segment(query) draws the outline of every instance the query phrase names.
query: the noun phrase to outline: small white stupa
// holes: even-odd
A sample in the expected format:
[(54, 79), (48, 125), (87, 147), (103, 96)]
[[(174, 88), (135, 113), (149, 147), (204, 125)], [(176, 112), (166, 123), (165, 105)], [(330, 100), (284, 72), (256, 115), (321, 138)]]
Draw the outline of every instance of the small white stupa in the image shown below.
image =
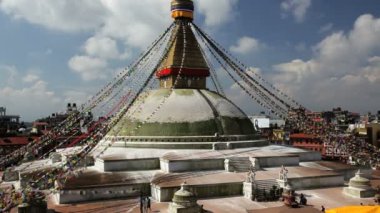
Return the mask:
[(345, 187), (344, 189), (344, 193), (349, 195), (353, 197), (362, 198), (374, 197), (375, 193), (375, 191), (371, 186), (370, 180), (366, 178), (363, 177), (363, 173), (359, 170), (358, 171), (355, 176), (356, 177), (351, 178), (349, 182), (349, 187)]
[(172, 213), (201, 213), (202, 211), (202, 207), (197, 204), (197, 200), (195, 195), (191, 192), (190, 192), (186, 183), (182, 183), (184, 184), (181, 184), (181, 189), (177, 191), (174, 195), (172, 202), (169, 206), (169, 212)]

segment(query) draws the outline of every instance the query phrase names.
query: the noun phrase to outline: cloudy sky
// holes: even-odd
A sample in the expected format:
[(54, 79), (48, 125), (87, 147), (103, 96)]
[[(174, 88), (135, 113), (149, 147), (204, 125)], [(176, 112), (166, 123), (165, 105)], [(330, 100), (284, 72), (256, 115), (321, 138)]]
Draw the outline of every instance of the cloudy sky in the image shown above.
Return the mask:
[[(351, 111), (362, 112), (380, 110), (380, 5), (378, 0), (200, 0), (195, 0), (197, 12), (195, 23), (211, 35), (239, 59), (249, 66), (253, 67), (269, 80), (307, 107), (314, 110), (327, 110), (339, 105)], [(82, 102), (99, 89), (117, 72), (126, 66), (158, 36), (171, 22), (169, 11), (169, 0), (62, 0), (58, 1), (46, 0), (0, 0), (0, 105), (8, 108), (9, 113), (22, 115), (23, 120), (29, 121), (64, 109), (67, 102)], [(226, 84), (224, 89), (230, 94), (238, 94), (232, 98), (250, 113), (260, 110), (237, 91), (233, 85)]]

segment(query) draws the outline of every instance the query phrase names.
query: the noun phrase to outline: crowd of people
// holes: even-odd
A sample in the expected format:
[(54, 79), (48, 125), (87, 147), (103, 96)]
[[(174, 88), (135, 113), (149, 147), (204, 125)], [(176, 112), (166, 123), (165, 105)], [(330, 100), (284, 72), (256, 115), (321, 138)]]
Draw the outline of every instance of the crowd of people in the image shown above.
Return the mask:
[(7, 212), (11, 210), (15, 205), (16, 202), (17, 204), (20, 200), (20, 196), (16, 194), (13, 187), (12, 188), (6, 189), (0, 189), (0, 212)]
[(7, 212), (9, 211), (16, 206), (25, 203), (26, 203), (30, 205), (47, 207), (46, 206), (45, 196), (44, 193), (37, 191), (16, 191), (14, 187), (13, 186), (7, 189), (0, 189), (0, 212)]
[(304, 133), (317, 136), (324, 144), (327, 149), (327, 154), (340, 159), (344, 162), (349, 163), (355, 162), (357, 165), (376, 167), (380, 165), (380, 149), (366, 142), (361, 138), (358, 137), (351, 133), (343, 132), (332, 123), (322, 119), (315, 119), (312, 114), (303, 108), (294, 110), (290, 111), (287, 121), (287, 126), (291, 131)]

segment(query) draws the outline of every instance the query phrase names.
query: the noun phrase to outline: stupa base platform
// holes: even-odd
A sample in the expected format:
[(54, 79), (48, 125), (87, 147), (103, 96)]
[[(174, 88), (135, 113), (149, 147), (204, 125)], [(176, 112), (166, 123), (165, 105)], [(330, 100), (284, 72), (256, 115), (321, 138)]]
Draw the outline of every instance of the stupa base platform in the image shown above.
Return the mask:
[[(57, 203), (64, 204), (102, 200), (137, 198), (141, 194), (151, 196), (159, 202), (171, 201), (174, 192), (178, 190), (183, 182), (187, 182), (191, 189), (201, 198), (243, 196), (243, 185), (252, 162), (258, 163), (260, 170), (256, 172), (256, 180), (262, 186), (268, 188), (276, 184), (282, 164), (289, 170), (288, 180), (294, 189), (299, 190), (343, 186), (345, 176), (347, 171), (356, 171), (357, 167), (347, 166), (341, 163), (321, 161), (321, 154), (291, 147), (270, 145), (270, 146), (222, 150), (187, 149), (165, 150), (167, 149), (132, 148), (110, 147), (101, 157), (96, 159), (95, 166), (88, 167), (84, 173), (72, 178), (62, 186), (59, 192), (55, 195)], [(29, 167), (34, 168), (42, 163), (37, 161), (32, 163)], [(97, 155), (97, 150), (92, 154)]]
[(100, 171), (106, 172), (125, 171), (136, 171), (153, 170), (160, 169), (160, 162), (159, 158), (152, 158), (130, 159), (108, 158), (98, 158), (95, 162), (95, 167)]
[(345, 187), (343, 190), (343, 192), (347, 195), (352, 196), (350, 197), (361, 198), (373, 198), (375, 195), (375, 190), (368, 190), (350, 187)]
[(150, 195), (150, 180), (154, 175), (156, 171), (117, 172), (107, 173), (100, 172), (94, 168), (90, 168), (77, 177), (68, 180), (61, 189), (55, 196), (58, 203), (64, 204), (93, 201), (136, 197), (140, 196), (140, 193), (145, 196)]
[[(186, 182), (190, 189), (196, 194), (198, 198), (203, 198), (237, 196), (243, 195), (243, 184), (248, 173), (244, 172), (239, 173), (222, 171), (209, 171), (206, 172), (166, 173), (157, 173), (152, 181), (152, 185), (151, 192), (154, 199), (160, 202), (166, 202), (170, 201), (175, 192), (180, 188), (181, 183)], [(343, 176), (337, 173), (331, 172), (321, 172), (318, 170), (301, 167), (286, 167), (289, 171), (289, 176), (288, 181), (296, 190), (301, 189), (324, 188), (328, 187), (343, 186), (344, 182)], [(274, 168), (268, 168), (256, 172), (256, 180), (259, 185), (265, 185), (269, 187), (277, 183), (275, 179), (281, 169), (279, 166)]]
[[(239, 196), (243, 195), (243, 182), (245, 181), (247, 173), (243, 172), (238, 173), (221, 170), (215, 171), (206, 171), (175, 173), (165, 173), (161, 171), (125, 172), (101, 173), (92, 168), (78, 177), (68, 181), (56, 196), (57, 202), (61, 204), (95, 201), (105, 199), (115, 199), (137, 197), (142, 193), (144, 195), (151, 195), (157, 202), (169, 202), (182, 183), (186, 182), (192, 191), (200, 198)], [(288, 167), (290, 175), (288, 181), (297, 189), (323, 188), (327, 187), (340, 186), (344, 184), (343, 176), (333, 172), (321, 172), (318, 170), (301, 167)], [(258, 171), (256, 177), (259, 184), (266, 184), (275, 183), (274, 180), (281, 168), (277, 167)]]
[[(209, 212), (226, 213), (245, 213), (249, 212), (256, 213), (278, 213), (284, 211), (290, 211), (289, 207), (284, 206), (283, 202), (258, 202), (252, 201), (242, 196), (233, 196), (235, 197), (208, 198), (198, 200), (198, 204), (203, 206), (204, 209)], [(332, 188), (328, 188), (296, 191), (298, 193), (302, 193), (308, 198), (308, 206), (295, 210), (302, 212), (320, 212), (320, 208), (322, 205), (329, 209), (345, 206), (358, 206), (361, 202), (364, 205), (375, 205), (373, 198), (363, 198), (359, 199), (342, 194), (343, 187), (334, 187)], [(101, 201), (82, 203), (77, 203), (73, 205), (67, 204), (60, 205), (55, 202), (55, 199), (49, 199), (48, 208), (60, 212), (96, 212), (100, 213), (105, 212), (121, 212), (140, 213), (139, 202), (139, 198), (131, 198), (127, 199), (124, 199)], [(159, 202), (152, 200), (151, 212), (168, 212), (169, 206), (169, 202)]]
[[(160, 169), (166, 172), (201, 171), (202, 170), (226, 170), (225, 159), (240, 160), (238, 165), (233, 166), (241, 167), (242, 163), (250, 164), (249, 158), (256, 158), (262, 167), (297, 166), (300, 162), (307, 161), (319, 161), (322, 156), (318, 153), (289, 147), (271, 146), (264, 147), (254, 147), (241, 149), (223, 150), (201, 150), (197, 149), (185, 150), (178, 150), (152, 149), (125, 148), (115, 147), (110, 148), (106, 153), (95, 161), (95, 167), (101, 171), (105, 172), (120, 171), (153, 170)], [(248, 171), (249, 165), (242, 170)], [(236, 168), (241, 170), (242, 168)]]
[(344, 176), (345, 181), (347, 181), (354, 176), (358, 169), (360, 169), (363, 174), (363, 177), (370, 178), (371, 178), (373, 170), (370, 168), (364, 168), (362, 167), (345, 164), (339, 162), (329, 161), (311, 161), (309, 162), (301, 162), (300, 165), (306, 167), (323, 170), (324, 171), (333, 171), (338, 172)]
[[(242, 188), (246, 177), (246, 173), (234, 173), (222, 171), (189, 172), (181, 173), (163, 173), (159, 171), (151, 171), (146, 174), (150, 178), (137, 178), (140, 182), (120, 180), (115, 182), (107, 182), (110, 180), (105, 180), (100, 184), (84, 186), (79, 182), (89, 180), (89, 176), (85, 175), (77, 178), (77, 183), (68, 182), (70, 185), (62, 189), (56, 196), (57, 203), (64, 204), (95, 201), (97, 200), (124, 199), (134, 197), (138, 197), (141, 193), (145, 196), (151, 196), (158, 202), (170, 202), (174, 194), (180, 187), (181, 183), (186, 182), (194, 193), (200, 198), (206, 199), (208, 198), (241, 196), (243, 193)], [(300, 167), (288, 167), (289, 171), (293, 174), (289, 176), (288, 182), (297, 190), (306, 190), (335, 187), (344, 185), (344, 179), (342, 175), (331, 172), (323, 172), (316, 170)], [(271, 168), (268, 170), (257, 172), (257, 183), (271, 187), (269, 184), (275, 183), (274, 176), (278, 173), (281, 168)], [(153, 181), (148, 180), (154, 175)], [(357, 198), (366, 197), (364, 196), (358, 197)], [(142, 182), (141, 179), (146, 179)], [(108, 174), (112, 176), (115, 174)], [(102, 174), (97, 175), (102, 176)]]
[(182, 139), (166, 139), (169, 141), (157, 141), (157, 142), (146, 140), (148, 141), (118, 141), (114, 143), (113, 147), (136, 148), (141, 148), (162, 149), (207, 149), (222, 150), (242, 148), (259, 147), (266, 146), (270, 143), (266, 140), (254, 140), (232, 141), (211, 141), (211, 142), (206, 139), (202, 140), (203, 139), (195, 138), (187, 142), (178, 142)]
[[(108, 149), (100, 158), (106, 161), (111, 160), (132, 160), (137, 159), (160, 158), (164, 156), (170, 155), (174, 153), (182, 159), (188, 159), (195, 158), (194, 156), (201, 158), (215, 158), (216, 155), (220, 158), (225, 157), (248, 157), (255, 156), (253, 157), (281, 156), (298, 155), (300, 159), (300, 162), (315, 161), (321, 161), (321, 155), (319, 152), (315, 152), (292, 147), (285, 146), (271, 145), (267, 146), (246, 148), (226, 150), (217, 150), (181, 149), (174, 149), (170, 150), (162, 149), (151, 149), (129, 148), (120, 147), (114, 146)], [(99, 154), (95, 150), (94, 155)]]

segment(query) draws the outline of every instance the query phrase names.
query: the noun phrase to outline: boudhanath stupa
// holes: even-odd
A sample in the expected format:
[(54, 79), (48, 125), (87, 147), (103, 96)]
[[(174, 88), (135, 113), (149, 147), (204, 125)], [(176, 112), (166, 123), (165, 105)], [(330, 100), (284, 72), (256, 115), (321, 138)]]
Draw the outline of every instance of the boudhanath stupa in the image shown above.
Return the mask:
[[(62, 212), (68, 212), (73, 208), (72, 204), (89, 205), (95, 202), (119, 202), (123, 200), (137, 204), (128, 206), (126, 212), (139, 212), (137, 197), (144, 196), (152, 197), (153, 207), (163, 212), (171, 211), (173, 198), (187, 193), (198, 200), (198, 205), (210, 212), (246, 212), (252, 210), (280, 206), (283, 202), (258, 202), (247, 197), (246, 183), (254, 183), (257, 190), (270, 190), (272, 186), (281, 187), (291, 186), (295, 190), (309, 196), (309, 203), (317, 205), (323, 204), (330, 208), (368, 202), (370, 198), (360, 199), (343, 194), (345, 185), (359, 168), (353, 166), (331, 161), (322, 161), (320, 153), (281, 145), (271, 145), (257, 134), (253, 124), (244, 111), (222, 94), (207, 87), (211, 73), (209, 64), (193, 25), (194, 3), (190, 0), (173, 0), (171, 4), (171, 13), (174, 20), (172, 33), (169, 38), (167, 49), (154, 74), (159, 87), (154, 89), (142, 92), (128, 111), (120, 117), (115, 116), (115, 124), (99, 143), (88, 158), (93, 158), (82, 165), (79, 172), (64, 182), (56, 181), (57, 191), (49, 197), (49, 207), (58, 209)], [(12, 183), (19, 187), (28, 184), (22, 176), (35, 169), (48, 169), (69, 158), (77, 147), (59, 150), (51, 159), (29, 162), (18, 166), (19, 170), (23, 170), (19, 180)], [(371, 178), (371, 169), (360, 168), (364, 177)], [(254, 171), (254, 178), (247, 178)], [(286, 178), (284, 179), (284, 168), (286, 168)], [(193, 212), (200, 211), (197, 206)]]

